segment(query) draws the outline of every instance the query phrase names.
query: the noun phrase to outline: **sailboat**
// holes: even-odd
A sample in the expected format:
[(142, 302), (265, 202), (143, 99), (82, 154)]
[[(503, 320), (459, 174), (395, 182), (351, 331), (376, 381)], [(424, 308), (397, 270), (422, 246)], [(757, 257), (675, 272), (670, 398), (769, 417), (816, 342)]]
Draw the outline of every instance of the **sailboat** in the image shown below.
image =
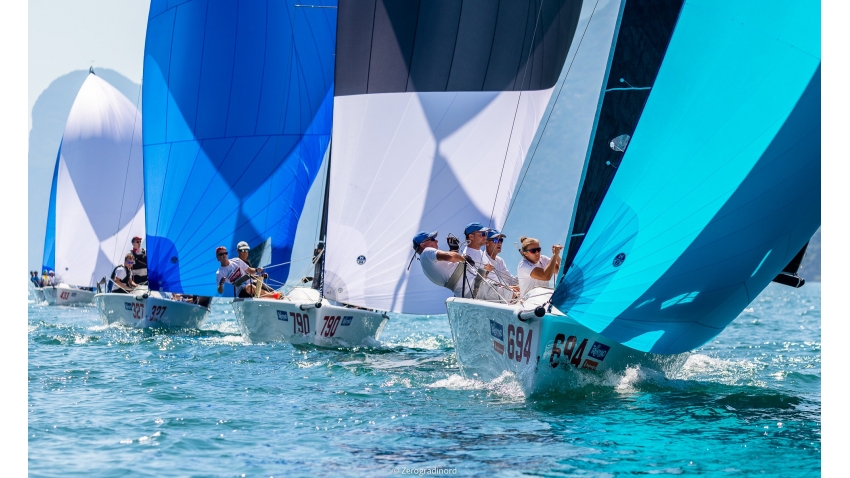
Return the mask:
[[(253, 246), (254, 267), (268, 267), (264, 284), (284, 284), (288, 279), (294, 238), (306, 195), (318, 173), (329, 144), (332, 109), (334, 2), (314, 2), (308, 6), (295, 1), (235, 2), (207, 2), (196, 0), (169, 6), (162, 2), (152, 2), (148, 22), (144, 69), (143, 106), (149, 290), (156, 292), (216, 296), (216, 248), (223, 246), (235, 256), (237, 243), (244, 241)], [(284, 303), (291, 300), (246, 299), (241, 302)], [(308, 315), (299, 310), (299, 323)], [(303, 324), (303, 331), (316, 329)]]
[[(259, 340), (283, 339), (325, 345), (358, 345), (378, 337), (388, 317), (383, 311), (418, 314), (438, 313), (450, 291), (418, 286), (427, 281), (418, 266), (407, 270), (413, 236), (421, 229), (461, 230), (468, 221), (504, 216), (517, 177), (569, 49), (569, 40), (577, 23), (579, 2), (564, 1), (547, 4), (545, 15), (538, 15), (537, 2), (466, 2), (462, 4), (340, 1), (338, 6), (334, 70), (333, 126), (322, 227), (323, 252), (319, 254), (314, 286), (318, 291), (298, 287), (289, 294), (293, 303), (257, 300), (233, 302), (251, 336)], [(479, 184), (497, 185), (496, 189), (475, 187)]]
[(48, 305), (90, 304), (95, 296), (94, 287), (101, 277), (110, 275), (114, 266), (130, 247), (130, 238), (144, 230), (144, 209), (141, 199), (142, 186), (134, 173), (133, 165), (141, 166), (139, 111), (124, 95), (91, 71), (79, 90), (68, 116), (54, 169), (45, 239), (43, 269), (54, 274), (55, 285), (41, 288)]
[(635, 2), (625, 0), (595, 10), (584, 30), (587, 38), (607, 38), (608, 51), (578, 52), (577, 61), (603, 57), (606, 62), (596, 65), (598, 102), (585, 116), (591, 126), (584, 157), (572, 159), (580, 185), (563, 193), (576, 197), (574, 209), (555, 213), (553, 220), (571, 221), (568, 248), (554, 289), (535, 288), (523, 302), (503, 305), (450, 297), (446, 305), (459, 362), (465, 375), (489, 381), (510, 371), (527, 394), (545, 393), (575, 383), (577, 370), (619, 371), (634, 363), (660, 369), (678, 365), (686, 354), (712, 340), (772, 281), (797, 288), (805, 282), (796, 274), (807, 243), (820, 224), (820, 8), (818, 2), (754, 2), (670, 0)]

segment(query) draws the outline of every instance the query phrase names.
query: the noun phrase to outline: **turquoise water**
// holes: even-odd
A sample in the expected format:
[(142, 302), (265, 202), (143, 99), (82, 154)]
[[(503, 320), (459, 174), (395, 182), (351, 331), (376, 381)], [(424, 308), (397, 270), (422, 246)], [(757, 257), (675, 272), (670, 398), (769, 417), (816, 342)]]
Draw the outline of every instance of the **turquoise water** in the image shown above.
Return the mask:
[(384, 475), (443, 472), (444, 476), (618, 476), (631, 474), (737, 476), (819, 476), (821, 469), (821, 344), (820, 283), (811, 283), (798, 290), (771, 284), (716, 340), (693, 353), (682, 370), (669, 377), (634, 368), (618, 375), (588, 373), (587, 385), (562, 396), (528, 400), (510, 378), (484, 383), (463, 378), (455, 358), (446, 317), (394, 316), (383, 332), (381, 349), (343, 351), (294, 348), (289, 344), (249, 345), (242, 341), (229, 302), (216, 302), (203, 331), (154, 331), (101, 326), (95, 309), (29, 305), (28, 428), (28, 463), (31, 476), (315, 476)]

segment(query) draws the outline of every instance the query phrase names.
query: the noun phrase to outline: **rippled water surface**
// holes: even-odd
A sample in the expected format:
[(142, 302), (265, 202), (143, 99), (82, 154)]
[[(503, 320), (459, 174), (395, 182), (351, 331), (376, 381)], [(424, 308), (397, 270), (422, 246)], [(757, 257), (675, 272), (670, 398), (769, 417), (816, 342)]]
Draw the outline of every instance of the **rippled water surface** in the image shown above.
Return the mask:
[(297, 349), (287, 344), (248, 345), (242, 341), (229, 301), (216, 302), (203, 330), (139, 330), (101, 325), (95, 309), (29, 305), (28, 462), (31, 476), (234, 476), (391, 475), (395, 472), (442, 472), (454, 475), (612, 476), (634, 474), (748, 476), (815, 476), (820, 474), (821, 430), (820, 283), (811, 283), (798, 290), (772, 284), (715, 341), (694, 352), (681, 370), (671, 377), (631, 368), (621, 375), (588, 375), (587, 385), (562, 396), (528, 400), (508, 375), (487, 384), (462, 377), (454, 352), (446, 316), (393, 316), (381, 338), (382, 348), (354, 350)]

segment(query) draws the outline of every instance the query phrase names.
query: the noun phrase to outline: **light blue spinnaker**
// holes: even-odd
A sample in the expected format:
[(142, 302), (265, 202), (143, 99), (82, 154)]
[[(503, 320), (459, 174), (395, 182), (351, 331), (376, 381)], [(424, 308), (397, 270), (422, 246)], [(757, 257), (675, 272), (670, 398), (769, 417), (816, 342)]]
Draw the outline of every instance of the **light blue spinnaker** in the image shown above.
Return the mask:
[(684, 5), (657, 78), (639, 122), (608, 191), (572, 264), (560, 279), (552, 303), (588, 328), (635, 349), (660, 353), (677, 353), (694, 349), (717, 335), (759, 294), (808, 241), (820, 224), (820, 4), (814, 1), (796, 2), (688, 0)]
[[(273, 263), (289, 262), (296, 228), (308, 190), (316, 176), (330, 140), (333, 105), (334, 55), (336, 28), (336, 0), (306, 2), (275, 0), (245, 2), (193, 0), (180, 2), (152, 1), (145, 48), (143, 104), (143, 128), (148, 267), (150, 289), (206, 295), (215, 295), (215, 247), (223, 245), (235, 256), (236, 243), (245, 240), (253, 247), (271, 238)], [(280, 282), (287, 280), (289, 265), (269, 269), (270, 279)]]
[(45, 236), (42, 264), (42, 271), (55, 271), (55, 238), (56, 216), (56, 199), (57, 179), (59, 164), (61, 153), (61, 142), (55, 165), (51, 188), (47, 221)]

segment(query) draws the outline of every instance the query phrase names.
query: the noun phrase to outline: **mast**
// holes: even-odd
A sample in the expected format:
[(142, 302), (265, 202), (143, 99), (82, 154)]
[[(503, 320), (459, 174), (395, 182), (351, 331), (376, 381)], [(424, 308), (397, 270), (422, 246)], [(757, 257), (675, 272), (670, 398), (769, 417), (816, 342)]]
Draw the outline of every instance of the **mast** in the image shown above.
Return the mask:
[[(324, 248), (325, 248), (328, 222), (329, 195), (330, 177), (330, 170), (332, 154), (332, 132), (329, 144), (324, 191), (323, 205), (319, 235), (319, 241), (314, 252), (315, 267), (314, 271), (312, 287), (320, 292), (323, 297), (323, 283), (325, 259)], [(322, 255), (316, 260), (318, 254)]]

